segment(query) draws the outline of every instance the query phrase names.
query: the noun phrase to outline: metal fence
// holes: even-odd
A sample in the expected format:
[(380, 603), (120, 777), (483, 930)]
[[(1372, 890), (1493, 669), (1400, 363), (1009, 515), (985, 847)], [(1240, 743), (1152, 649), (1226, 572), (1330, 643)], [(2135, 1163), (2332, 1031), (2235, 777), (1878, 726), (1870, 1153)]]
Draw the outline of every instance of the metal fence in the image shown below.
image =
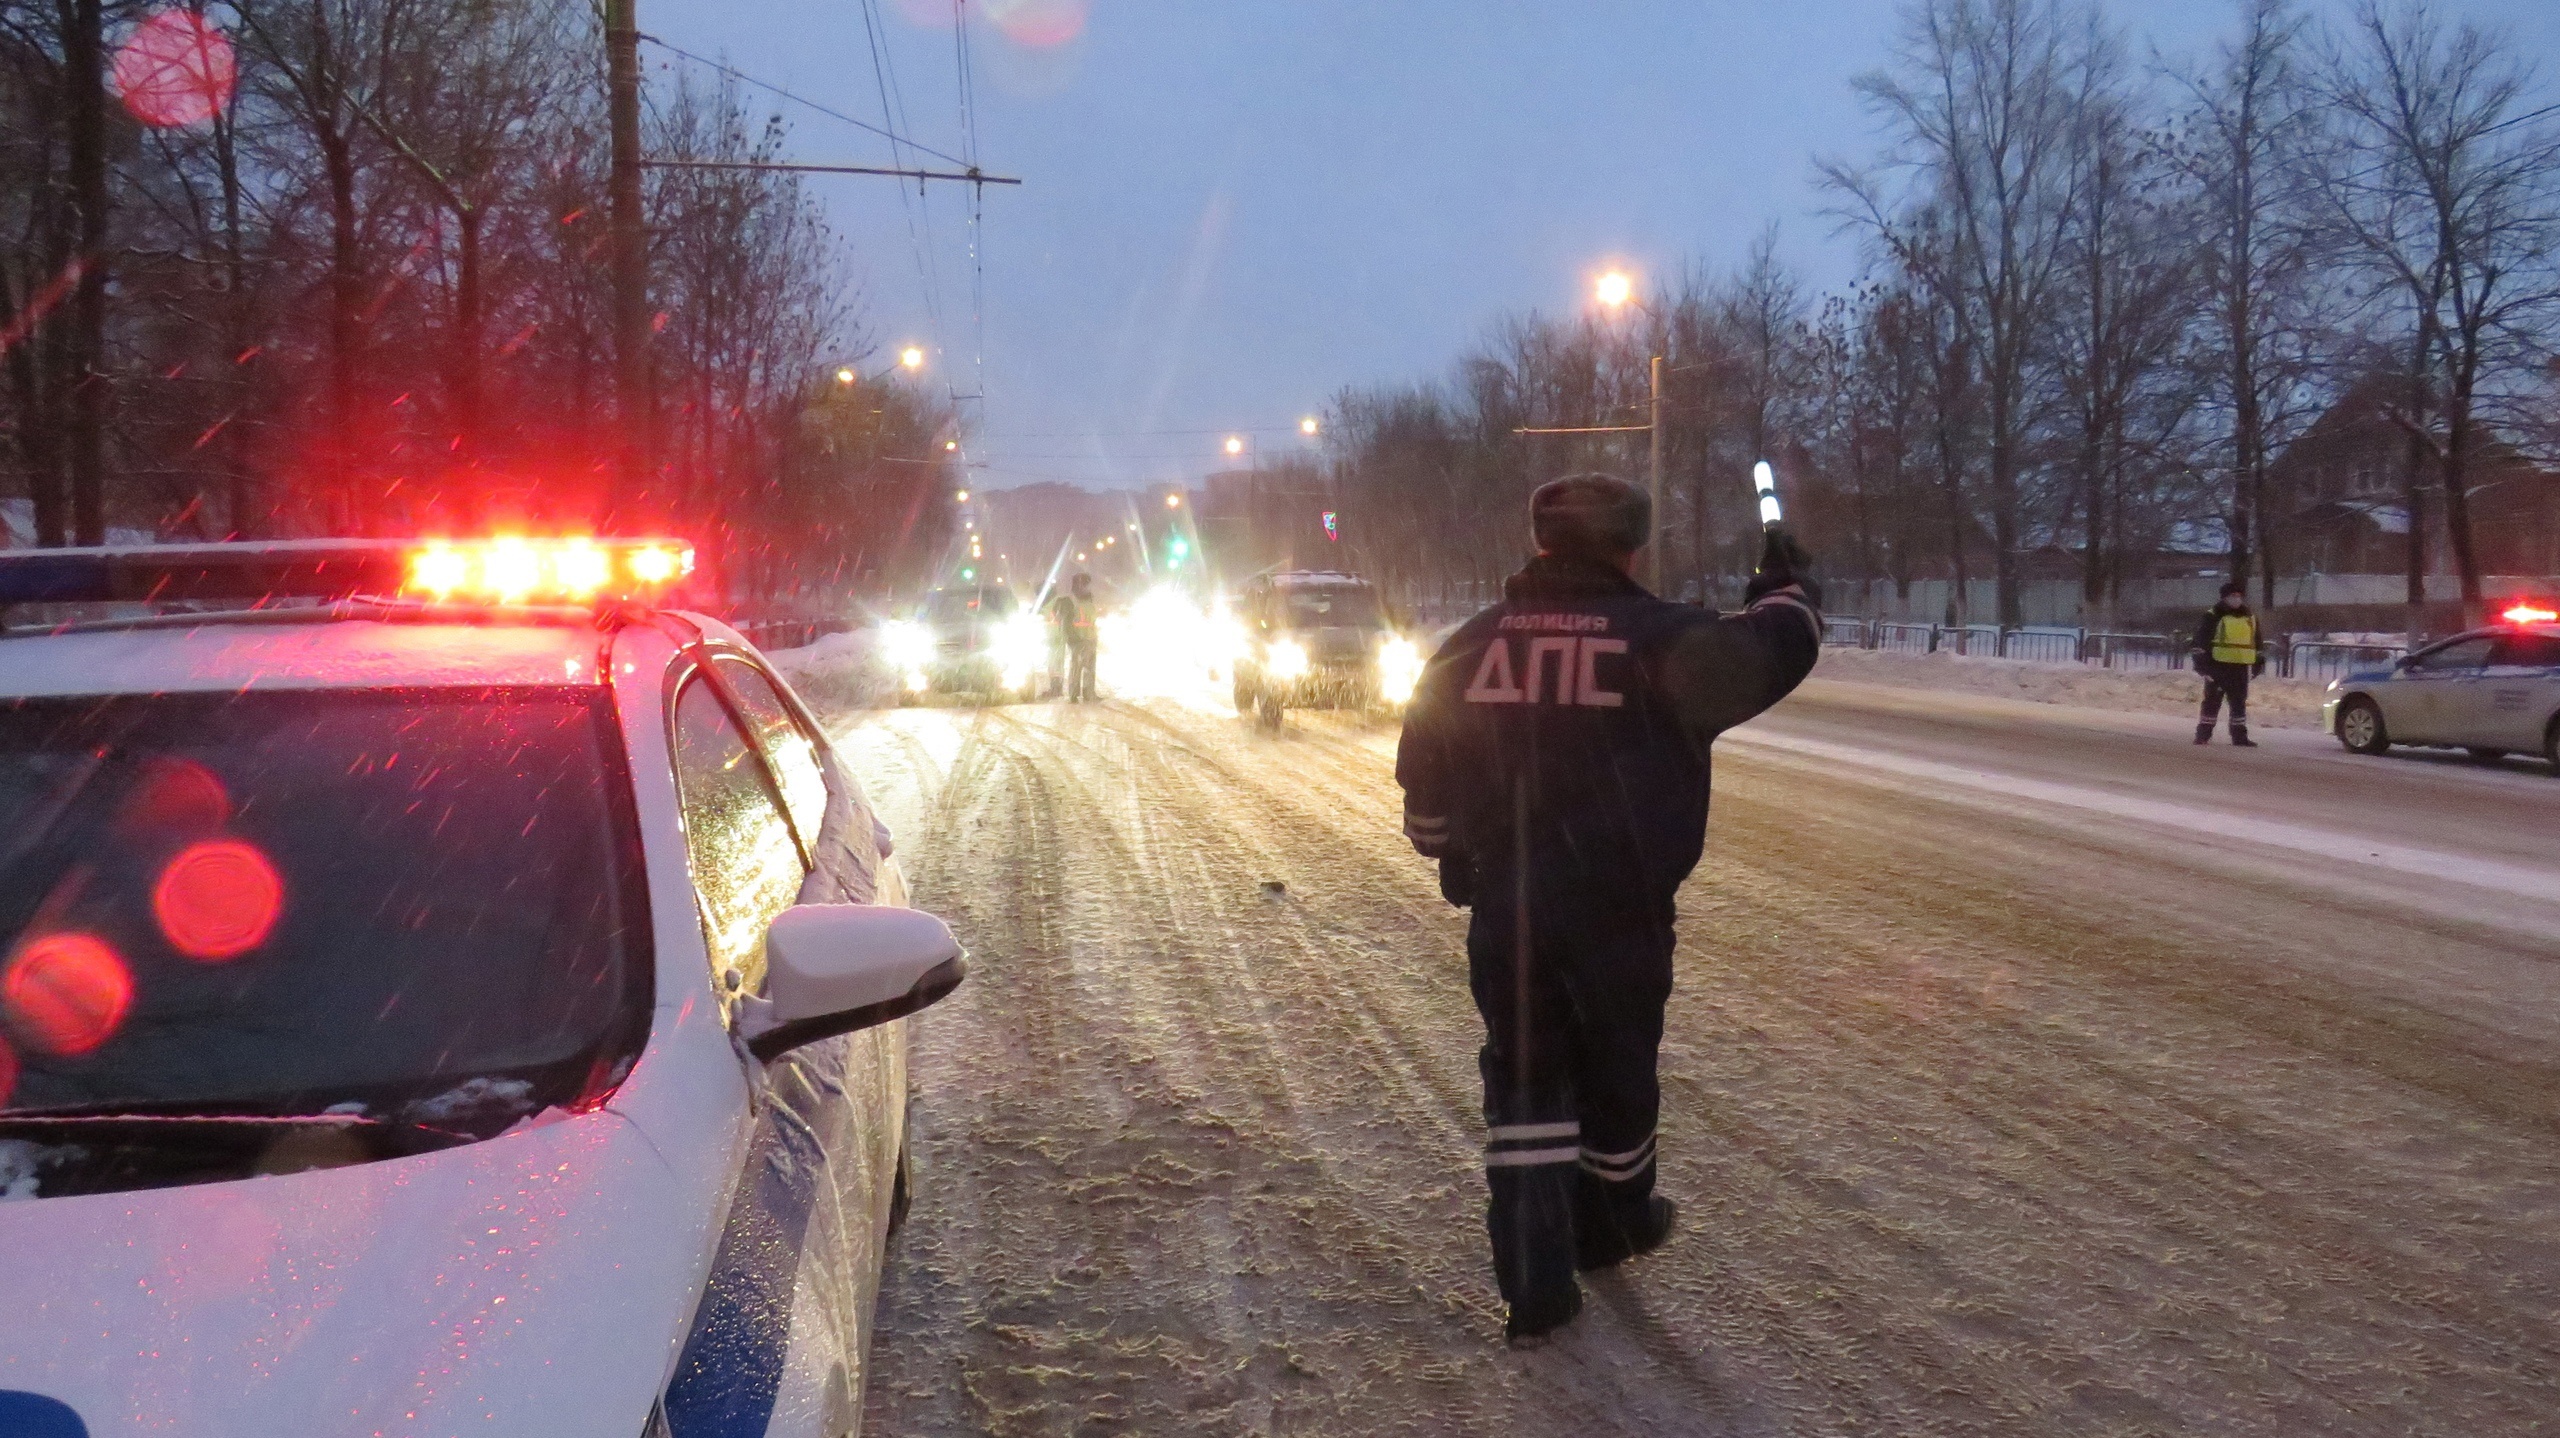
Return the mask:
[(2354, 670), (2388, 665), (2406, 651), (2398, 646), (2317, 641), (2288, 641), (2282, 653), (2282, 673), (2289, 678), (2335, 680)]
[(2048, 663), (2077, 663), (2082, 661), (2082, 631), (2075, 629), (2040, 627), (1998, 631), (1997, 654), (2003, 658)]
[(2167, 635), (2100, 632), (2085, 634), (2082, 643), (2082, 662), (2106, 668), (2126, 671), (2173, 670), (2185, 667), (2188, 661), (2186, 641)]
[[(1907, 654), (1947, 653), (2057, 664), (2075, 663), (2124, 671), (2183, 670), (2189, 663), (2188, 640), (2172, 635), (2101, 632), (2041, 626), (2006, 629), (1990, 625), (1941, 625), (1827, 616), (1824, 622), (1825, 644)], [(2326, 681), (2357, 669), (2388, 664), (2406, 651), (2394, 645), (2289, 639), (2270, 650), (2271, 667), (2284, 677)]]

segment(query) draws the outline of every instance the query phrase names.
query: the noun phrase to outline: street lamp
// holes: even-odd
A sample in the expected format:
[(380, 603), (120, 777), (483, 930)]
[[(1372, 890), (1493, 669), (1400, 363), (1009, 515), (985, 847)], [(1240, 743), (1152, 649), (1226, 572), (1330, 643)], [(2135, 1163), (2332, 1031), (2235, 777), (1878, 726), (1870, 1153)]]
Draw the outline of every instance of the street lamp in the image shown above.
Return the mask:
[(1181, 507), (1182, 500), (1179, 493), (1168, 493), (1165, 498), (1165, 506), (1170, 509)]
[(1244, 449), (1244, 440), (1239, 436), (1230, 435), (1224, 442), (1224, 450), (1227, 455), (1232, 457), (1241, 455)]
[(841, 386), (851, 386), (856, 383), (857, 377), (855, 370), (849, 366), (838, 367), (835, 373), (835, 380)]
[(910, 345), (903, 348), (900, 353), (899, 362), (903, 368), (912, 371), (920, 369), (925, 362), (925, 352), (920, 346)]
[[(1663, 556), (1662, 533), (1664, 517), (1662, 406), (1663, 356), (1656, 354), (1649, 358), (1649, 417), (1642, 429), (1648, 432), (1649, 450), (1648, 493), (1652, 518), (1647, 547), (1647, 585), (1659, 595), (1663, 586)], [(1640, 309), (1647, 309), (1635, 296), (1632, 278), (1622, 270), (1612, 269), (1597, 277), (1593, 291), (1598, 304), (1616, 314), (1631, 304)]]
[(1318, 433), (1319, 425), (1317, 418), (1311, 415), (1302, 418), (1299, 423), (1299, 429), (1302, 435), (1312, 437)]
[(966, 488), (955, 491), (955, 501), (961, 503), (967, 503), (970, 497), (970, 492)]

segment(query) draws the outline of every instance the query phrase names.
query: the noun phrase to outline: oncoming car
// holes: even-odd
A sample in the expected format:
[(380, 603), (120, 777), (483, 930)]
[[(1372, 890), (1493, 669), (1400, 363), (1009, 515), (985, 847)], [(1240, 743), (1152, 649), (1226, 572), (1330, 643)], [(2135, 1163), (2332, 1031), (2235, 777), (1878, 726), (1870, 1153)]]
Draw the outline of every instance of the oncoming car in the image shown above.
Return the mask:
[(258, 607), (0, 630), (0, 1410), (0, 1430), (121, 1434), (841, 1435), (856, 1426), (881, 1253), (906, 1200), (907, 1015), (954, 989), (965, 961), (943, 923), (909, 907), (884, 826), (794, 694), (731, 629), (652, 602), (691, 553), (669, 542), (454, 545), (319, 541), (0, 556), (0, 603), (257, 599)]
[(933, 691), (973, 692), (997, 697), (1032, 698), (1049, 668), (1048, 629), (1038, 612), (1022, 608), (1010, 587), (990, 585), (932, 589), (912, 616), (883, 623), (879, 637), (883, 661), (898, 678), (903, 696), (912, 699)]
[(1286, 709), (1317, 707), (1363, 709), (1401, 705), (1411, 697), (1425, 658), (1416, 645), (1393, 629), (1378, 591), (1364, 580), (1333, 572), (1293, 571), (1258, 577), (1245, 588), (1236, 607), (1244, 644), (1234, 668), (1233, 697), (1239, 713), (1255, 715), (1266, 728), (1278, 728)]
[(2462, 748), (2487, 761), (2516, 752), (2538, 753), (2560, 773), (2560, 614), (2548, 607), (2524, 603), (2507, 611), (2501, 624), (2461, 634), (2421, 649), (2386, 668), (2354, 672), (2332, 683), (2322, 711), (2324, 727), (2355, 753), (2380, 754), (2395, 744)]

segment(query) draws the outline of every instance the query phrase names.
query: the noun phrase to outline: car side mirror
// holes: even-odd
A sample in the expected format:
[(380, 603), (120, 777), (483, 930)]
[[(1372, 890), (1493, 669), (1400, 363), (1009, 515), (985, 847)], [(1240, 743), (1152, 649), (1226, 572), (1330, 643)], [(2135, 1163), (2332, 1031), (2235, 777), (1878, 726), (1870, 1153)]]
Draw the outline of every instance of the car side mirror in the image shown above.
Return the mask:
[(801, 904), (781, 912), (767, 929), (765, 995), (744, 1001), (739, 1029), (751, 1054), (765, 1063), (802, 1044), (883, 1024), (926, 1008), (956, 989), (966, 975), (965, 953), (945, 923), (934, 915), (910, 908), (854, 904)]

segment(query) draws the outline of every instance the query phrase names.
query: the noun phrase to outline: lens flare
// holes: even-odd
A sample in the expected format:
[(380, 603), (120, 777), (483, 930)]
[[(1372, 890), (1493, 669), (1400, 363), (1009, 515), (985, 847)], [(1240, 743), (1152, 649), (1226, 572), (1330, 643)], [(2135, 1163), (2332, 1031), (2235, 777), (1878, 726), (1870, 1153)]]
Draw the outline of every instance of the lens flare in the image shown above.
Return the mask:
[(160, 128), (188, 127), (214, 119), (229, 103), (237, 84), (237, 53), (226, 35), (195, 11), (173, 7), (146, 18), (117, 50), (111, 66), (113, 87), (130, 113), (144, 124)]
[(283, 886), (271, 862), (257, 847), (235, 839), (205, 840), (184, 849), (165, 866), (153, 892), (154, 915), (171, 948), (192, 959), (215, 963), (239, 956), (261, 945), (273, 929), (283, 906)]
[(219, 829), (231, 818), (232, 806), (226, 788), (210, 770), (196, 761), (157, 755), (146, 762), (134, 788), (116, 815), (115, 830), (128, 840), (145, 836), (206, 834)]
[(103, 941), (86, 933), (60, 932), (39, 937), (21, 947), (0, 974), (0, 1000), (12, 1028), (35, 1047), (56, 1055), (80, 1055), (98, 1048), (120, 1028), (133, 1001), (132, 979), (121, 957)]
[(1396, 635), (1389, 635), (1381, 641), (1379, 655), (1379, 696), (1387, 704), (1401, 706), (1410, 701), (1426, 664), (1422, 652), (1412, 640)]
[(1089, 17), (1091, 0), (983, 0), (983, 11), (1007, 39), (1025, 48), (1046, 49), (1068, 44), (1081, 35)]

